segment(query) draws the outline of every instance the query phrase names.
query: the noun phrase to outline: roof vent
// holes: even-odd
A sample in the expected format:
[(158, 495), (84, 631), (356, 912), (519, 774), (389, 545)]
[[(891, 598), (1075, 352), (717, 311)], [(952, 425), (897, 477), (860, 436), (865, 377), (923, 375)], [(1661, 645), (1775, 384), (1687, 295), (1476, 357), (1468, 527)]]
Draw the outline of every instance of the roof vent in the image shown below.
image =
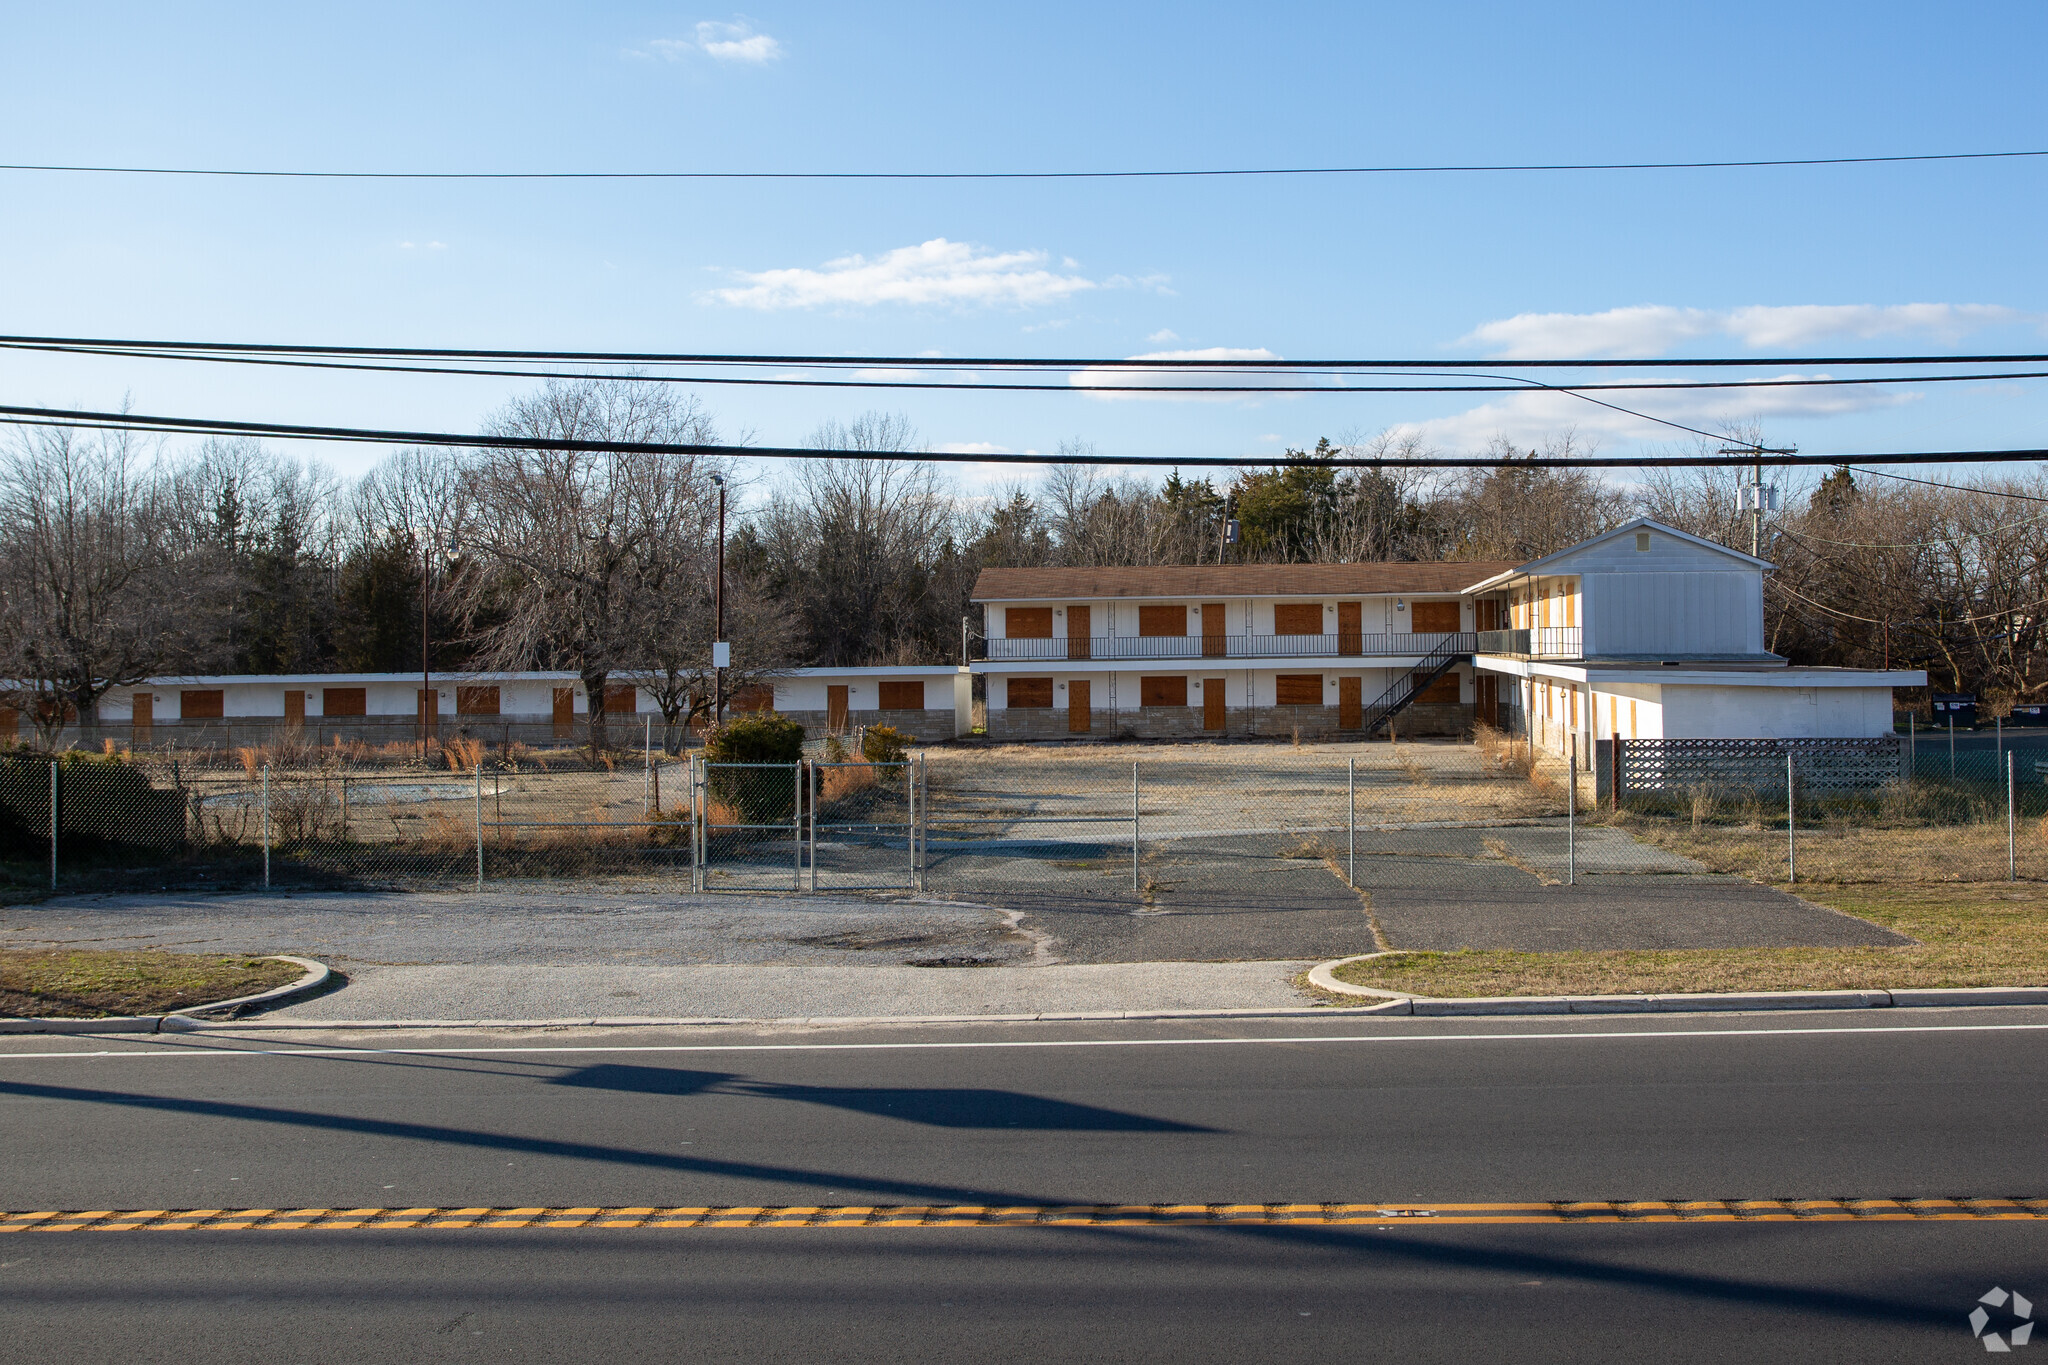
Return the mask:
[(1651, 536), (1647, 531), (1636, 533), (1636, 549), (1640, 552), (1648, 551), (1650, 547)]

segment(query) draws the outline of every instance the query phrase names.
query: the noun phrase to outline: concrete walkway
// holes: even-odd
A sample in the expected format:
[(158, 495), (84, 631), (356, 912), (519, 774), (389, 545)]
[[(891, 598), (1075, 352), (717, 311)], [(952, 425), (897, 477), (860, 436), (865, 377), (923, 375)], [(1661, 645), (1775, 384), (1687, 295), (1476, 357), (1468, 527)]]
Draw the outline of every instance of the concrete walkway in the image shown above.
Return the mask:
[(701, 1018), (775, 1019), (801, 1017), (960, 1016), (1288, 1007), (1315, 1003), (1291, 984), (1312, 962), (1268, 962), (1120, 964), (966, 968), (787, 965), (651, 966), (586, 965), (512, 966), (495, 965), (366, 967), (355, 969), (342, 989), (262, 1016), (275, 1020)]

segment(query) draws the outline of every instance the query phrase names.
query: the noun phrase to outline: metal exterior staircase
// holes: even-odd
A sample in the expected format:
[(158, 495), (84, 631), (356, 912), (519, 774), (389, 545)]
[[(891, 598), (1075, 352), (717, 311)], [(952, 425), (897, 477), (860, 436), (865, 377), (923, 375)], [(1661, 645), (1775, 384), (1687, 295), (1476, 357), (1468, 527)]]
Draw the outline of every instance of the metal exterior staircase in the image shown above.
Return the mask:
[(1414, 702), (1419, 695), (1461, 659), (1469, 657), (1471, 651), (1463, 636), (1451, 635), (1422, 660), (1418, 668), (1400, 677), (1379, 697), (1362, 710), (1362, 732), (1369, 736)]

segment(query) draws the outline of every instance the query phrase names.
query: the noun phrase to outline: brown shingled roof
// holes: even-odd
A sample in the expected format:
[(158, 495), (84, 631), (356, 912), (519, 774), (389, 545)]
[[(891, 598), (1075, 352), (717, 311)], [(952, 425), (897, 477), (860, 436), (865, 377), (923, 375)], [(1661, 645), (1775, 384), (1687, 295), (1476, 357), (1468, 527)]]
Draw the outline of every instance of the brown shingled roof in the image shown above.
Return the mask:
[(1274, 596), (1323, 596), (1386, 593), (1451, 593), (1518, 566), (1506, 561), (1451, 561), (1338, 564), (1281, 564), (1098, 568), (987, 568), (980, 572), (972, 597), (973, 601)]

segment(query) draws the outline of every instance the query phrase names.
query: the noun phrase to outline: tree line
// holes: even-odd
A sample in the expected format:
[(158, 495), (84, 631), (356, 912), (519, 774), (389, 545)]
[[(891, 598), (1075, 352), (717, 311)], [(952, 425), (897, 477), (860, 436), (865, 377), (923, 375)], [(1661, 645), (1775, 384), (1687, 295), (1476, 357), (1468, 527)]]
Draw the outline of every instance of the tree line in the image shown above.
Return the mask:
[[(1391, 461), (1430, 453), (1415, 437), (1396, 434), (1287, 452), (1280, 465), (1152, 482), (1089, 465), (1087, 445), (1068, 441), (1043, 477), (968, 496), (935, 463), (869, 462), (866, 452), (921, 448), (908, 419), (878, 412), (823, 425), (807, 444), (836, 453), (755, 478), (722, 458), (553, 451), (518, 439), (717, 445), (718, 425), (697, 399), (653, 385), (558, 381), (506, 405), (485, 426), (509, 445), (477, 452), (401, 451), (355, 481), (240, 439), (165, 452), (132, 433), (24, 427), (0, 455), (0, 697), (53, 737), (67, 718), (93, 719), (107, 689), (167, 674), (563, 670), (577, 675), (590, 698), (590, 741), (603, 743), (605, 687), (630, 681), (657, 698), (671, 742), (708, 709), (720, 484), (731, 498), (724, 593), (735, 688), (791, 665), (956, 663), (981, 622), (971, 591), (983, 567), (1534, 559), (1643, 514), (1746, 551), (1751, 525), (1736, 501), (1742, 470), (1655, 471), (1631, 487), (1558, 463), (1577, 449), (1569, 435), (1535, 451), (1494, 442), (1495, 466), (1467, 471), (1335, 466), (1336, 457)], [(1998, 706), (2047, 693), (2048, 500), (2048, 482), (2036, 474), (1956, 488), (1839, 472), (1798, 482), (1765, 524), (1767, 646), (1798, 663), (1927, 668), (1937, 689), (1974, 690)]]

